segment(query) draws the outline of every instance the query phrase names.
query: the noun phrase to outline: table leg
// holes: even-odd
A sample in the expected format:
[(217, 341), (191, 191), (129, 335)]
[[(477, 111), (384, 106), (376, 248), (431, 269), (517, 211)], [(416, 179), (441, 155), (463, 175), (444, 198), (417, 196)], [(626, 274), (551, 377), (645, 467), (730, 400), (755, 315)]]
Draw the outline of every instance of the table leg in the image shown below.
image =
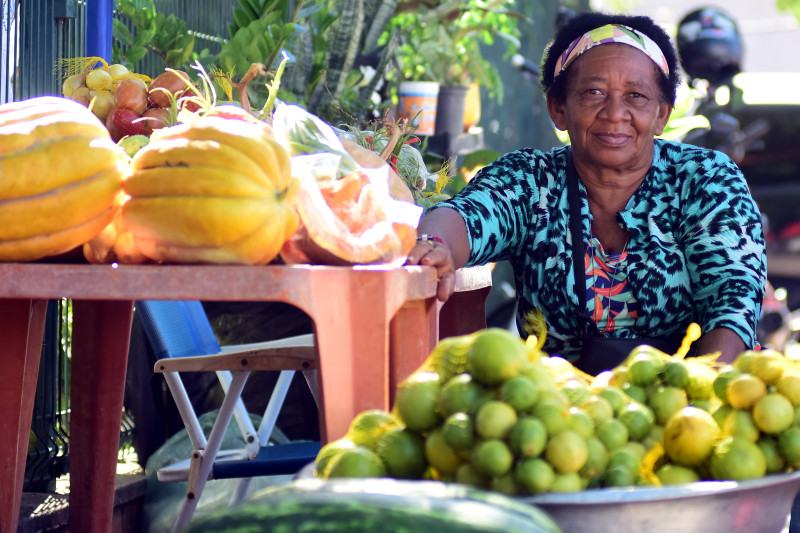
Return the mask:
[(486, 328), (486, 319), (485, 302), (492, 286), (488, 286), (474, 290), (454, 293), (441, 307), (439, 318), (439, 337), (443, 338), (468, 334)]
[(394, 402), (394, 396), (398, 385), (421, 366), (438, 341), (438, 307), (435, 297), (430, 299), (407, 302), (396, 314), (390, 325), (390, 373), (389, 394), (390, 407)]
[(0, 493), (0, 531), (16, 532), (24, 480), (27, 451), (44, 330), (47, 305), (47, 300), (9, 300), (0, 300), (0, 337), (3, 341), (2, 358), (3, 369), (0, 373), (0, 421)]
[(77, 301), (73, 302), (73, 324), (70, 435), (70, 530), (88, 533), (106, 533), (111, 530), (117, 461), (127, 360), (133, 312), (133, 301)]

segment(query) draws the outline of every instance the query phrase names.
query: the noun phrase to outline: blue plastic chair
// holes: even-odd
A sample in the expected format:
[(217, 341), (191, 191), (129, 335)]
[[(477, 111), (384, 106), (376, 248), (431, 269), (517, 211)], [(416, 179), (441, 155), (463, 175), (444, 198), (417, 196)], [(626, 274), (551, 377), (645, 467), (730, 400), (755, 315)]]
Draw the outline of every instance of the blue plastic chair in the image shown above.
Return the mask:
[[(296, 370), (309, 371), (317, 367), (317, 355), (312, 334), (259, 343), (220, 347), (200, 301), (136, 301), (135, 307), (157, 360), (153, 371), (163, 374), (194, 448), (189, 459), (158, 470), (158, 479), (165, 482), (188, 481), (187, 492), (172, 531), (178, 532), (190, 522), (207, 480), (241, 478), (231, 499), (231, 505), (241, 502), (253, 476), (293, 474), (314, 460), (320, 448), (320, 442), (287, 442), (275, 428), (275, 423)], [(206, 440), (181, 378), (180, 372), (215, 371), (225, 394), (218, 416)], [(254, 426), (241, 398), (242, 392), (250, 371), (281, 371), (258, 429)], [(220, 450), (222, 439), (232, 419), (236, 420), (245, 443), (244, 449)], [(317, 404), (316, 377), (313, 372), (304, 372)]]

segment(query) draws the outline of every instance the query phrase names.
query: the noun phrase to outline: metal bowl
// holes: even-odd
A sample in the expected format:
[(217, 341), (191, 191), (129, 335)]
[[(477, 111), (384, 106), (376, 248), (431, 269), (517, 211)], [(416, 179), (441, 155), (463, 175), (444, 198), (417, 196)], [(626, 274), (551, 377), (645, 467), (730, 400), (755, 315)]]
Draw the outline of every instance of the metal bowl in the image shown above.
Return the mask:
[(800, 488), (800, 471), (789, 474), (775, 475), (741, 482), (729, 481), (708, 481), (668, 487), (641, 487), (588, 490), (571, 493), (550, 493), (519, 499), (536, 506), (547, 512), (565, 533), (695, 533), (778, 533), (787, 530), (787, 523), (795, 496)]

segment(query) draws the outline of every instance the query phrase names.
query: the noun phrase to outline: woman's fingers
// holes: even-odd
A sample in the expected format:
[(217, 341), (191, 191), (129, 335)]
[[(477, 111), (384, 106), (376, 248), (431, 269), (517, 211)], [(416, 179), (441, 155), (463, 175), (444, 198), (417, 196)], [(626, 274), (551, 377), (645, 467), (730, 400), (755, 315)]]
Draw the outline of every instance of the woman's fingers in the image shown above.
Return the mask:
[(406, 264), (412, 265), (416, 264), (435, 267), (439, 284), (437, 290), (437, 298), (442, 301), (446, 301), (454, 291), (455, 287), (455, 271), (453, 259), (449, 249), (446, 245), (432, 241), (421, 241), (416, 244), (407, 257)]

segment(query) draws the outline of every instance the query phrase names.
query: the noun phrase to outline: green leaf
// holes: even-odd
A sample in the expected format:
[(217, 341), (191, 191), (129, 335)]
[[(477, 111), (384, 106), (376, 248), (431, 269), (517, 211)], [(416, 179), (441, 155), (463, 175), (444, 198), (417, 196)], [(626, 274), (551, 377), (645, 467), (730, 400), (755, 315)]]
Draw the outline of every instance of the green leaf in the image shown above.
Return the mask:
[(129, 46), (133, 44), (132, 37), (130, 31), (126, 25), (119, 20), (115, 18), (112, 22), (112, 35), (114, 39), (123, 44)]
[(233, 14), (234, 21), (240, 28), (244, 28), (248, 26), (251, 22), (249, 18), (245, 12), (240, 9), (234, 9)]
[(147, 53), (147, 49), (142, 46), (133, 46), (127, 50), (125, 54), (126, 59), (130, 64), (134, 64), (139, 62)]
[(133, 45), (140, 46), (145, 46), (150, 43), (153, 38), (154, 34), (153, 30), (143, 30), (136, 33), (134, 38)]

